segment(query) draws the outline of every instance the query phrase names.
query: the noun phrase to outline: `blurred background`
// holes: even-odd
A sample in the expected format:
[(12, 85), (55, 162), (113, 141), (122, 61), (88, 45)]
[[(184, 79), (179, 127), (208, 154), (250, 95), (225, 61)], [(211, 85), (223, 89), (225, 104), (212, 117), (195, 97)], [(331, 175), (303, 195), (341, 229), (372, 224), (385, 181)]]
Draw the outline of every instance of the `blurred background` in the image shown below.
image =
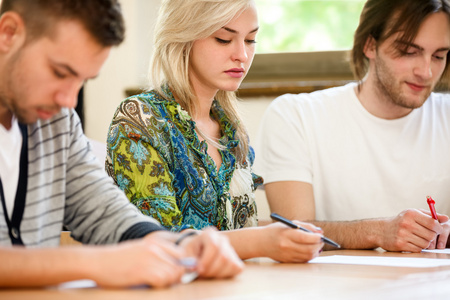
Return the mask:
[[(257, 38), (257, 53), (252, 67), (238, 92), (241, 100), (239, 104), (243, 120), (249, 132), (251, 144), (255, 142), (261, 117), (265, 110), (272, 100), (281, 94), (307, 92), (343, 84), (353, 79), (347, 59), (348, 51), (352, 45), (353, 33), (357, 26), (360, 12), (365, 1), (355, 0), (255, 0), (259, 13), (260, 29)], [(116, 108), (123, 99), (148, 88), (148, 65), (152, 51), (153, 29), (161, 0), (121, 0), (126, 26), (126, 38), (123, 44), (113, 50), (97, 78), (86, 83), (79, 95), (79, 103), (77, 110), (82, 118), (85, 133), (93, 141), (99, 152), (104, 154), (104, 146), (109, 125)], [(263, 190), (257, 190), (260, 219), (269, 220), (269, 211)]]
[[(253, 66), (240, 91), (243, 117), (252, 139), (257, 128), (260, 116), (268, 103), (278, 95), (287, 92), (313, 88), (317, 89), (352, 79), (346, 58), (347, 51), (352, 45), (353, 33), (356, 28), (364, 1), (350, 0), (256, 0), (259, 13), (260, 29), (257, 39), (257, 53)], [(148, 87), (147, 82), (148, 65), (152, 50), (152, 33), (161, 0), (121, 0), (127, 27), (126, 41), (121, 45), (113, 50), (99, 77), (87, 83), (84, 89), (84, 99), (85, 131), (89, 138), (104, 142), (110, 121), (117, 105), (127, 96)]]

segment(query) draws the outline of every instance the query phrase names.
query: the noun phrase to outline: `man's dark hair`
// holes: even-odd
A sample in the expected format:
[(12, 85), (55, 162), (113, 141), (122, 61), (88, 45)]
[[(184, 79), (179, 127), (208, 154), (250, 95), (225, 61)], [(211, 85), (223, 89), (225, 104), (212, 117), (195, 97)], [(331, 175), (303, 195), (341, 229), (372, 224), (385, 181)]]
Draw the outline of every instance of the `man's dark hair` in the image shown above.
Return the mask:
[(58, 21), (79, 21), (98, 43), (103, 46), (114, 46), (118, 45), (123, 41), (125, 32), (124, 22), (119, 2), (116, 0), (3, 0), (1, 4), (0, 14), (10, 11), (14, 11), (20, 15), (24, 21), (27, 32), (27, 41), (34, 40), (43, 36), (52, 36)]
[[(354, 36), (354, 42), (351, 57), (353, 72), (358, 80), (362, 80), (366, 73), (368, 68), (367, 59), (364, 54), (364, 48), (368, 39), (372, 36), (378, 45), (383, 42), (395, 33), (401, 32), (400, 41), (404, 42), (405, 47), (413, 41), (417, 34), (420, 26), (427, 17), (434, 13), (443, 12), (450, 16), (450, 0), (367, 0), (360, 17), (360, 22)], [(450, 53), (447, 56), (447, 62), (442, 79), (447, 77), (449, 67)]]

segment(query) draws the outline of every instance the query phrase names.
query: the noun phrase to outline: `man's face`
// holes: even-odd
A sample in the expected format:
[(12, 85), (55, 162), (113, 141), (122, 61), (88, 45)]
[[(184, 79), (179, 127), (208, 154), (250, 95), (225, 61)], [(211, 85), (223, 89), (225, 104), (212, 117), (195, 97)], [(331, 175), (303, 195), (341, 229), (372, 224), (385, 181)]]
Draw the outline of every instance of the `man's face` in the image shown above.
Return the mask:
[(0, 101), (0, 106), (4, 106), (8, 109), (18, 118), (19, 122), (27, 124), (33, 123), (40, 119), (49, 119), (64, 107), (72, 108), (76, 106), (78, 92), (84, 82), (88, 79), (96, 77), (100, 69), (110, 52), (110, 47), (101, 47), (79, 23), (74, 21), (64, 21), (55, 25), (57, 29), (53, 37), (42, 37), (25, 45), (10, 55), (1, 72), (2, 87)]
[(449, 17), (444, 13), (440, 12), (431, 15), (424, 21), (420, 27), (417, 35), (413, 42), (404, 47), (404, 44), (399, 44), (399, 34), (395, 34), (379, 45), (375, 52), (371, 63), (371, 67), (374, 71), (373, 78), (377, 94), (395, 106), (408, 109), (413, 109), (422, 106), (440, 79), (447, 63), (446, 59), (450, 46), (450, 32)]

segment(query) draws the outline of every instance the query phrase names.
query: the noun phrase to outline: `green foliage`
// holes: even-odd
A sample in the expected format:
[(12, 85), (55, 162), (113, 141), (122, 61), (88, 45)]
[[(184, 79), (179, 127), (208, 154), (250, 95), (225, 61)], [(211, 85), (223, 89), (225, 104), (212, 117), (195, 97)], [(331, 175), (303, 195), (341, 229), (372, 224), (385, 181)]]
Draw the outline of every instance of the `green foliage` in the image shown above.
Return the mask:
[(258, 44), (257, 49), (257, 53), (284, 52), (322, 51), (331, 50), (343, 50), (351, 48), (353, 41), (353, 34), (358, 24), (361, 11), (366, 0), (255, 0), (258, 8), (259, 16), (260, 30), (257, 38)]

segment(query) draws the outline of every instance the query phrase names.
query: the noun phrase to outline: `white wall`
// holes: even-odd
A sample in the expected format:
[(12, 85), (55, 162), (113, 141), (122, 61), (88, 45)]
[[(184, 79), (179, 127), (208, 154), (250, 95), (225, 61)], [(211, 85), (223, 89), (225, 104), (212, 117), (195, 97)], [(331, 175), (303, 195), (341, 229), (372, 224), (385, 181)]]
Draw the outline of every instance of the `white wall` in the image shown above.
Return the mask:
[(118, 47), (113, 49), (110, 56), (103, 67), (99, 76), (94, 80), (88, 82), (85, 87), (85, 132), (88, 137), (98, 141), (105, 142), (108, 128), (114, 112), (116, 108), (119, 104), (126, 96), (124, 92), (126, 88), (146, 85), (148, 65), (152, 49), (152, 33), (159, 6), (160, 0), (122, 0), (121, 2), (125, 18), (126, 28), (126, 37), (124, 42)]
[[(127, 29), (125, 42), (117, 48), (113, 49), (98, 78), (87, 83), (85, 89), (85, 132), (88, 137), (99, 142), (105, 142), (109, 125), (116, 108), (125, 97), (125, 88), (146, 86), (149, 60), (152, 50), (152, 35), (154, 23), (157, 15), (160, 0), (121, 0)], [(268, 98), (252, 98), (241, 101), (239, 105), (242, 115), (244, 124), (246, 125), (250, 135), (250, 142), (255, 141), (260, 119), (265, 109), (272, 99)], [(260, 220), (268, 220), (269, 210), (263, 190), (258, 190), (256, 195)]]

